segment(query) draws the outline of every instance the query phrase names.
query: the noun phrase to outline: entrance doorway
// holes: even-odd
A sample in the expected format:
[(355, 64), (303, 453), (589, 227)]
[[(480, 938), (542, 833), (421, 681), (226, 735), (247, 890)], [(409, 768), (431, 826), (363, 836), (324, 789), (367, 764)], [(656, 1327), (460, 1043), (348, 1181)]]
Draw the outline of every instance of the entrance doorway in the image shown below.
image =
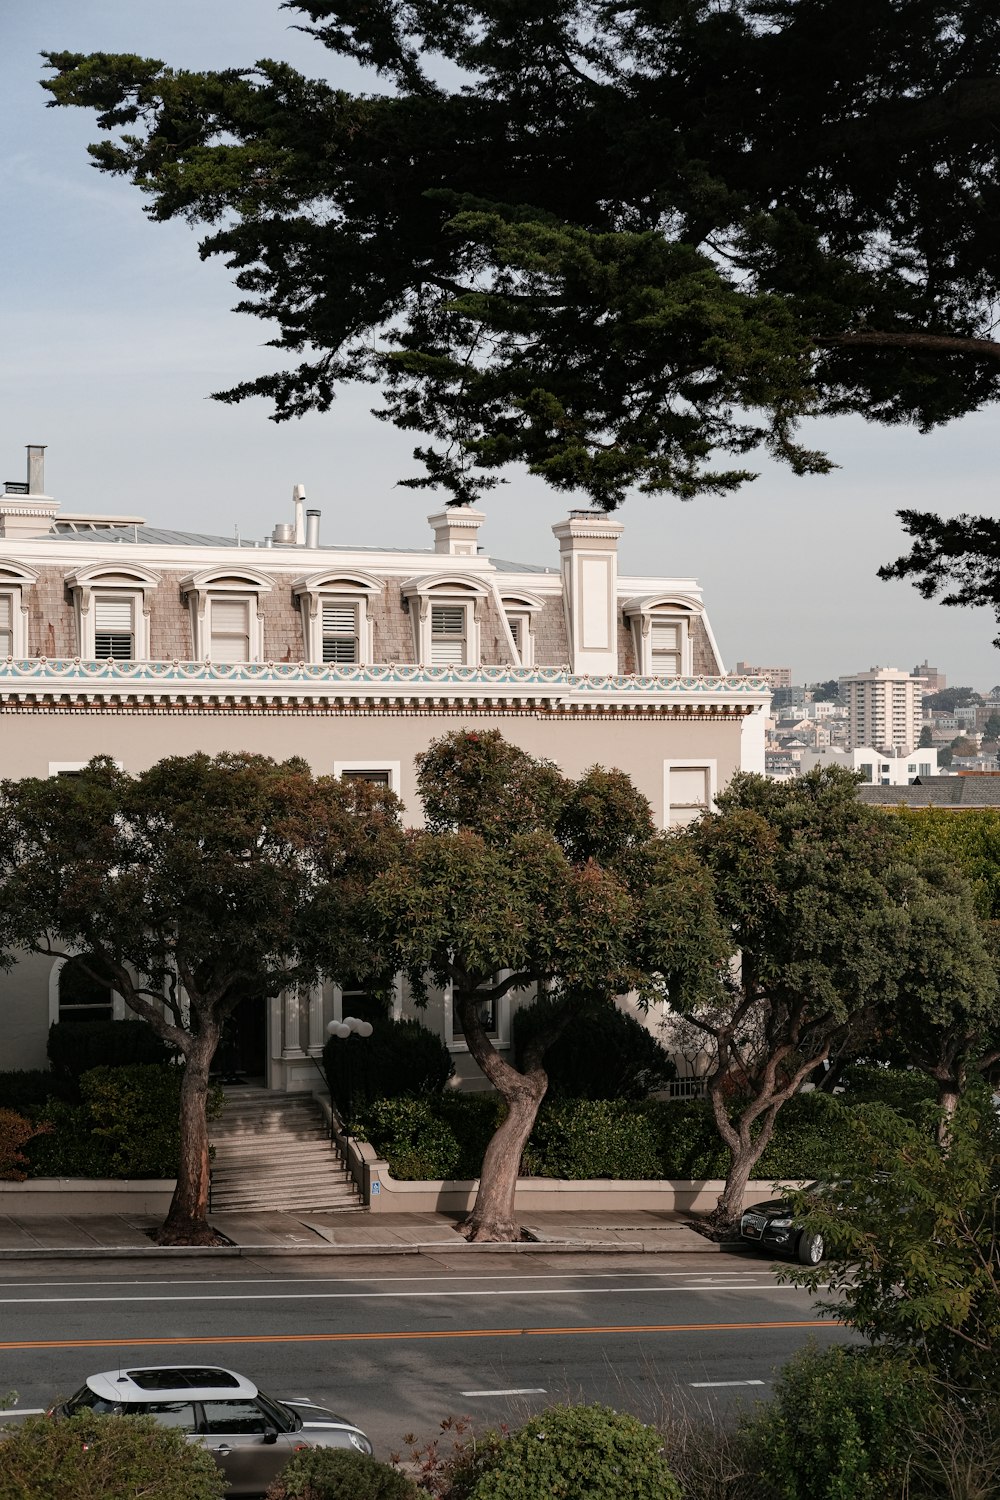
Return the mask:
[(226, 1083), (241, 1083), (265, 1079), (267, 1048), (266, 1026), (267, 1002), (262, 996), (243, 998), (236, 1006), (224, 1026), (222, 1039), (216, 1056), (215, 1069)]

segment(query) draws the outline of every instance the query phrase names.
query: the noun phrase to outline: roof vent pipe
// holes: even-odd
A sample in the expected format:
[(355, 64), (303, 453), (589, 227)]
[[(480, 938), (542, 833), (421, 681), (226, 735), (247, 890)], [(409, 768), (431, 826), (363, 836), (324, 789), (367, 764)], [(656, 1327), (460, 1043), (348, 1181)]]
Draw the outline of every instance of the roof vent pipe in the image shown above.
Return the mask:
[(309, 509), (306, 513), (306, 547), (314, 549), (320, 547), (320, 523), (321, 511), (317, 509)]
[(294, 545), (303, 545), (306, 539), (304, 517), (305, 486), (297, 483), (293, 488), (294, 520)]

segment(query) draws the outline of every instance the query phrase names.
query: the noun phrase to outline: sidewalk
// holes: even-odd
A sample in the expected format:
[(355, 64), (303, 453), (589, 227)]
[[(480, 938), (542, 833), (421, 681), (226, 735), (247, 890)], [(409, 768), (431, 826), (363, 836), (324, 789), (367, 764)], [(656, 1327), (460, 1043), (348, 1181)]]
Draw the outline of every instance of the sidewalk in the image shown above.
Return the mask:
[(0, 1261), (70, 1258), (171, 1258), (194, 1255), (214, 1258), (314, 1254), (325, 1256), (456, 1253), (675, 1253), (714, 1252), (722, 1248), (686, 1226), (683, 1215), (664, 1212), (629, 1211), (620, 1213), (579, 1211), (533, 1214), (525, 1229), (532, 1239), (518, 1244), (468, 1244), (457, 1231), (458, 1215), (433, 1213), (371, 1215), (361, 1212), (298, 1214), (263, 1212), (212, 1215), (212, 1224), (233, 1243), (221, 1248), (158, 1247), (149, 1238), (161, 1220), (141, 1215), (73, 1216), (0, 1216)]

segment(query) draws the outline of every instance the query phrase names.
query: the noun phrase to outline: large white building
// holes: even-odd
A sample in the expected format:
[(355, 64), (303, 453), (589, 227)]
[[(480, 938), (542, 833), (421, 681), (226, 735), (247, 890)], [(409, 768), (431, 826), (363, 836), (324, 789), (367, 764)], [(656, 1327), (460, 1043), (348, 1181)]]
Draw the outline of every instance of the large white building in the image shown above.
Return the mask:
[(921, 731), (923, 687), (920, 681), (901, 669), (875, 666), (867, 671), (840, 678), (840, 692), (848, 707), (848, 749), (870, 746), (887, 755), (908, 755), (918, 743)]
[(935, 748), (921, 748), (903, 755), (888, 755), (868, 745), (844, 751), (829, 747), (805, 750), (801, 754), (799, 764), (800, 772), (804, 774), (818, 766), (838, 765), (861, 774), (867, 784), (886, 786), (903, 786), (911, 784), (916, 780), (939, 775), (938, 752)]
[[(367, 777), (390, 785), (403, 800), (410, 823), (420, 821), (413, 758), (435, 738), (460, 727), (498, 728), (512, 741), (577, 777), (594, 764), (621, 767), (644, 793), (663, 827), (697, 818), (738, 769), (764, 771), (764, 729), (771, 694), (766, 680), (726, 674), (697, 580), (665, 575), (624, 576), (617, 565), (621, 524), (601, 513), (575, 512), (553, 527), (557, 547), (543, 564), (497, 560), (478, 545), (483, 514), (459, 507), (432, 516), (428, 549), (330, 544), (320, 540), (320, 516), (296, 494), (293, 517), (258, 542), (150, 527), (140, 515), (66, 514), (44, 490), (43, 449), (29, 449), (28, 478), (0, 490), (0, 776), (71, 773), (97, 754), (109, 755), (134, 774), (169, 754), (248, 750), (283, 758), (299, 754), (320, 774)], [(327, 1023), (363, 1003), (328, 986), (307, 997), (289, 994), (238, 1015), (244, 1071), (276, 1089), (311, 1089)], [(64, 980), (62, 962), (31, 956), (0, 978), (5, 1068), (42, 1067), (49, 1022), (87, 1014), (123, 1015), (120, 996), (78, 996)], [(472, 1075), (447, 994), (434, 996), (424, 1016), (453, 1050), (459, 1075)], [(511, 998), (503, 998), (493, 1021), (498, 1047), (509, 1046)], [(409, 1005), (401, 983), (396, 1010)]]

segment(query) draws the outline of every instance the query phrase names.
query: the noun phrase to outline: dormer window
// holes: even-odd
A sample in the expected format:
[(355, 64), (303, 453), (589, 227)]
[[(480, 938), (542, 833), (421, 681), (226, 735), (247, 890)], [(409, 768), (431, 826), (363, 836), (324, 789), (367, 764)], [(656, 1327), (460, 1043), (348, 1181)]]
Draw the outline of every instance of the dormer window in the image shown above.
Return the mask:
[(135, 599), (129, 594), (95, 595), (93, 606), (94, 610), (94, 655), (96, 659), (135, 660)]
[(0, 560), (0, 659), (12, 658), (23, 659), (28, 656), (28, 635), (27, 628), (28, 608), (26, 600), (27, 591), (38, 581), (36, 572), (22, 564)]
[(543, 601), (536, 595), (521, 591), (513, 592), (501, 591), (501, 600), (514, 651), (515, 664), (525, 667), (534, 666), (534, 615), (543, 608)]
[(13, 619), (14, 601), (11, 592), (1, 592), (0, 597), (0, 659), (14, 656), (13, 641)]
[(664, 595), (632, 599), (624, 605), (624, 619), (632, 628), (637, 675), (651, 677), (682, 677), (692, 675), (693, 648), (691, 622), (702, 614), (700, 599), (684, 595), (668, 596)]
[(194, 660), (223, 664), (258, 662), (266, 659), (263, 626), (263, 598), (273, 589), (273, 580), (255, 569), (243, 568), (236, 570), (218, 568), (191, 575), (182, 580), (180, 587), (191, 612)]
[(432, 665), (467, 664), (467, 605), (454, 605), (434, 605), (431, 609), (431, 646), (430, 659)]
[(305, 659), (311, 663), (344, 666), (370, 663), (373, 659), (373, 633), (370, 608), (373, 601), (381, 597), (383, 585), (381, 580), (367, 573), (326, 571), (299, 578), (293, 585), (293, 595), (297, 598), (302, 617)]
[(138, 565), (117, 567), (104, 563), (69, 573), (66, 581), (74, 601), (80, 656), (84, 660), (143, 661), (151, 659), (150, 636), (150, 615), (151, 599), (159, 581), (157, 575)]
[(248, 662), (251, 658), (250, 615), (251, 601), (245, 598), (213, 597), (208, 602), (210, 625), (208, 656), (212, 662), (227, 663)]
[(472, 574), (434, 574), (409, 580), (403, 585), (402, 592), (405, 607), (409, 609), (414, 623), (414, 643), (418, 662), (432, 666), (476, 666), (480, 659), (479, 616), (482, 603), (492, 591), (484, 580)]
[(650, 633), (651, 675), (670, 676), (682, 675), (682, 632), (684, 627), (681, 621), (667, 617), (653, 616), (651, 620)]

